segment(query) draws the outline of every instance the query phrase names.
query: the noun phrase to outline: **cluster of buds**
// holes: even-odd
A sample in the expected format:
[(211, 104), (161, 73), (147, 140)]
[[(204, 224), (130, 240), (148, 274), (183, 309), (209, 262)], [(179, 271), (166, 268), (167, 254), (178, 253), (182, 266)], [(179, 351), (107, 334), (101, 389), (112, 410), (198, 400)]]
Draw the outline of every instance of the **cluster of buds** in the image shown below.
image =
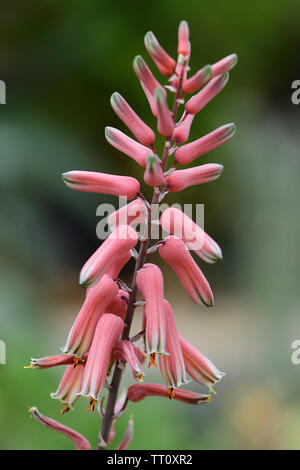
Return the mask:
[[(192, 301), (210, 307), (214, 302), (213, 293), (207, 280), (190, 251), (209, 264), (222, 259), (222, 252), (218, 244), (199, 226), (179, 209), (171, 208), (164, 211), (159, 221), (152, 220), (152, 206), (159, 203), (168, 191), (177, 192), (191, 186), (215, 181), (223, 171), (223, 165), (210, 163), (184, 169), (177, 169), (177, 165), (186, 165), (231, 139), (235, 131), (235, 124), (226, 124), (194, 141), (186, 144), (194, 118), (228, 83), (229, 71), (237, 63), (237, 56), (233, 54), (211, 65), (207, 65), (188, 78), (191, 49), (188, 23), (182, 20), (178, 33), (178, 57), (177, 62), (164, 50), (152, 32), (148, 32), (145, 37), (146, 49), (161, 74), (168, 78), (169, 84), (160, 84), (142, 57), (137, 55), (132, 64), (157, 122), (157, 132), (166, 139), (161, 159), (156, 150), (156, 134), (136, 113), (123, 97), (115, 91), (111, 98), (112, 108), (134, 136), (130, 137), (120, 130), (110, 127), (105, 128), (105, 137), (112, 146), (133, 159), (143, 168), (145, 184), (154, 187), (152, 202), (147, 201), (141, 192), (140, 182), (136, 178), (86, 171), (71, 171), (63, 174), (63, 180), (68, 187), (80, 191), (108, 194), (125, 197), (132, 202), (109, 216), (108, 221), (111, 233), (86, 262), (80, 271), (79, 282), (86, 290), (84, 302), (72, 326), (61, 354), (32, 360), (29, 367), (43, 369), (63, 365), (66, 369), (56, 392), (50, 395), (64, 403), (63, 413), (69, 411), (80, 396), (87, 397), (89, 401), (88, 410), (94, 410), (97, 401), (102, 421), (98, 448), (105, 449), (115, 438), (114, 423), (124, 412), (129, 402), (138, 402), (149, 396), (158, 396), (193, 404), (201, 404), (210, 402), (214, 384), (224, 376), (211, 361), (178, 332), (172, 307), (165, 298), (163, 273), (157, 265), (146, 261), (147, 256), (157, 250), (164, 261), (171, 266)], [(82, 435), (43, 415), (34, 407), (29, 410), (39, 422), (70, 437), (78, 449), (89, 449), (90, 445)], [(159, 223), (166, 237), (151, 245), (150, 232), (140, 237), (136, 225), (144, 222), (149, 228), (153, 222)], [(144, 376), (143, 365), (145, 361), (151, 366), (160, 367), (162, 384), (143, 383)], [(119, 273), (133, 255), (136, 263), (130, 288), (119, 277)], [(139, 333), (130, 337), (130, 329), (135, 307), (143, 306), (143, 322)], [(126, 363), (135, 383), (118, 399), (119, 386)], [(133, 432), (133, 421), (130, 417), (127, 430), (117, 449), (124, 449), (129, 445)], [(197, 393), (186, 390), (185, 384), (193, 380), (208, 389), (208, 393)], [(175, 94), (172, 110), (168, 105), (167, 90)], [(103, 398), (106, 387), (108, 391), (107, 405), (104, 410)], [(177, 122), (178, 109), (185, 105), (181, 116)], [(185, 96), (196, 92), (186, 102)], [(138, 300), (138, 292), (142, 299)]]

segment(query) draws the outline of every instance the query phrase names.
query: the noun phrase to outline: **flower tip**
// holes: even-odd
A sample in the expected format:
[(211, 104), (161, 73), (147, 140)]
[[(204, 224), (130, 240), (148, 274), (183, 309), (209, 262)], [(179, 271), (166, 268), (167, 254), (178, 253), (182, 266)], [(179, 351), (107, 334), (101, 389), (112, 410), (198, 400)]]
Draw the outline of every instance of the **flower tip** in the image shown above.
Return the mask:
[(96, 280), (92, 279), (89, 278), (86, 272), (81, 272), (80, 274), (79, 281), (79, 285), (83, 287), (92, 287), (95, 283)]
[(137, 57), (136, 55), (133, 61), (133, 67), (135, 72), (140, 71), (144, 62), (144, 61), (141, 55), (137, 55)]
[(235, 53), (234, 53), (229, 56), (230, 60), (230, 66), (229, 70), (230, 70), (235, 67), (238, 61), (238, 55)]

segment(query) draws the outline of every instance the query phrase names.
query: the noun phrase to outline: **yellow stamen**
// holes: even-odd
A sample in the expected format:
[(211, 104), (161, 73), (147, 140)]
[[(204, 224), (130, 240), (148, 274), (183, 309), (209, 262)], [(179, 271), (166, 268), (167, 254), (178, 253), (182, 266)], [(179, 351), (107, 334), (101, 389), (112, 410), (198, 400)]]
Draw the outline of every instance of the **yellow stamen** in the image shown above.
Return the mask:
[(156, 353), (151, 353), (149, 359), (148, 369), (149, 367), (150, 369), (153, 364), (155, 367), (159, 367), (158, 366), (156, 362)]
[(143, 382), (143, 378), (144, 374), (145, 373), (141, 372), (137, 374), (136, 373), (135, 379), (136, 377), (136, 380), (142, 383)]
[(175, 393), (173, 389), (173, 387), (168, 387), (168, 396), (170, 400), (174, 398), (175, 398)]
[(76, 356), (74, 356), (73, 370), (74, 368), (75, 370), (76, 366), (78, 366), (79, 362), (80, 362), (80, 358)]
[(27, 366), (23, 366), (23, 368), (27, 369), (34, 368), (33, 364), (31, 364)]
[(97, 401), (96, 399), (95, 401), (95, 399), (91, 397), (90, 399), (89, 406), (86, 411), (88, 412), (89, 411), (94, 411), (95, 405)]
[(65, 408), (62, 409), (60, 413), (62, 415), (70, 410), (70, 406), (68, 405), (66, 405)]

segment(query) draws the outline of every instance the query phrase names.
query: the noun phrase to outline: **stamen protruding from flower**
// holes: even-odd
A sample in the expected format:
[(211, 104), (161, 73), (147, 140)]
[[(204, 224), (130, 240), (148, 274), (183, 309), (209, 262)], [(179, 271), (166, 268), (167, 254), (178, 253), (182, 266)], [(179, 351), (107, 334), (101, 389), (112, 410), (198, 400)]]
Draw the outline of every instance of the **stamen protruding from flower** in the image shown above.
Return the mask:
[(175, 393), (173, 387), (168, 387), (168, 396), (170, 400), (174, 398), (175, 398)]
[(89, 406), (86, 410), (86, 412), (92, 411), (93, 413), (94, 411), (94, 409), (97, 402), (97, 400), (91, 397), (89, 402)]
[(156, 361), (156, 353), (152, 353), (149, 355), (149, 359), (148, 368), (151, 368), (151, 366), (158, 367), (158, 365)]

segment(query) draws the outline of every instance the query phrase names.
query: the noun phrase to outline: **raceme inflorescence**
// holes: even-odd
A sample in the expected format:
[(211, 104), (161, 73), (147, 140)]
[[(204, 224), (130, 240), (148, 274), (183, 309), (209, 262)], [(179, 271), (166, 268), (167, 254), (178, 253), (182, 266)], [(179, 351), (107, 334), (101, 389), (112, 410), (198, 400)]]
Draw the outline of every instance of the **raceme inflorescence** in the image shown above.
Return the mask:
[[(195, 116), (226, 86), (230, 71), (237, 63), (237, 56), (232, 54), (213, 64), (204, 66), (192, 76), (188, 76), (191, 51), (188, 23), (182, 20), (178, 32), (178, 55), (177, 62), (164, 50), (152, 32), (145, 34), (145, 46), (156, 67), (168, 82), (165, 86), (157, 80), (142, 57), (137, 55), (133, 62), (133, 68), (156, 119), (158, 133), (164, 140), (162, 154), (158, 155), (157, 135), (136, 113), (123, 97), (117, 91), (111, 95), (111, 105), (116, 114), (132, 133), (133, 138), (113, 127), (105, 128), (105, 137), (112, 146), (133, 159), (143, 168), (145, 184), (153, 187), (153, 198), (149, 202), (142, 193), (139, 181), (132, 177), (85, 171), (71, 171), (63, 174), (63, 180), (68, 187), (79, 191), (109, 194), (131, 200), (128, 204), (108, 216), (108, 223), (111, 233), (82, 267), (79, 282), (86, 290), (85, 300), (72, 326), (61, 354), (31, 360), (30, 368), (42, 369), (64, 365), (66, 368), (56, 392), (50, 395), (64, 403), (62, 414), (71, 409), (75, 401), (81, 396), (89, 398), (88, 410), (94, 410), (96, 404), (102, 419), (97, 449), (106, 449), (115, 439), (115, 421), (123, 415), (129, 402), (138, 402), (149, 396), (157, 396), (192, 404), (204, 404), (211, 400), (212, 395), (188, 391), (185, 384), (192, 379), (214, 393), (213, 386), (224, 376), (211, 361), (178, 332), (171, 304), (165, 299), (163, 275), (159, 266), (148, 261), (148, 257), (155, 252), (173, 269), (187, 294), (195, 303), (210, 307), (214, 304), (213, 294), (209, 284), (191, 253), (208, 264), (222, 259), (222, 252), (218, 244), (184, 212), (174, 207), (168, 208), (156, 219), (153, 210), (169, 192), (178, 192), (188, 187), (216, 180), (222, 172), (223, 165), (211, 163), (178, 170), (178, 165), (186, 165), (231, 139), (235, 132), (235, 124), (226, 124), (190, 143), (186, 143)], [(77, 449), (91, 449), (90, 444), (82, 435), (58, 422), (41, 414), (35, 406), (29, 409), (33, 417), (46, 426), (67, 435), (74, 443)], [(151, 366), (160, 367), (162, 383), (143, 383), (144, 376), (143, 365), (145, 361)], [(135, 263), (130, 287), (119, 277), (119, 273), (133, 256)], [(130, 416), (126, 431), (116, 449), (126, 449), (133, 437), (133, 420)], [(143, 318), (140, 330), (132, 335), (131, 326), (136, 307), (143, 307)], [(134, 382), (123, 394), (119, 392), (122, 375), (127, 364)], [(154, 241), (150, 231), (159, 225), (166, 236)], [(171, 109), (168, 103), (168, 94), (173, 97)], [(103, 399), (107, 389), (106, 403)]]

